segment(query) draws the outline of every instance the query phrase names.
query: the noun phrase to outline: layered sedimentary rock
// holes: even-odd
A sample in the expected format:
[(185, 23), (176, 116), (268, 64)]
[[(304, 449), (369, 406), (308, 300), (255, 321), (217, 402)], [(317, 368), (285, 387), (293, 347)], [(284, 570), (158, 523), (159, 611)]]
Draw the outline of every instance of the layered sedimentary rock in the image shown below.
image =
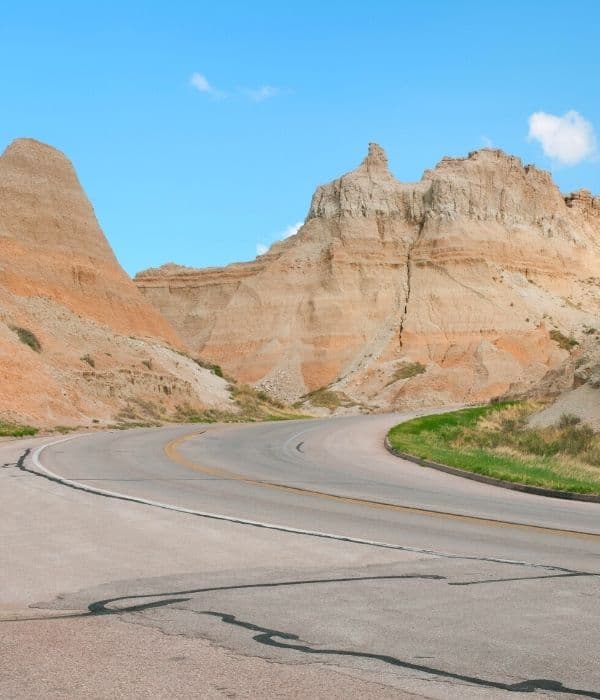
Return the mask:
[(254, 261), (204, 271), (170, 265), (137, 274), (136, 285), (196, 351), (245, 381), (256, 383), (289, 401), (323, 386), (345, 394), (357, 403), (378, 407), (482, 401), (501, 394), (526, 390), (568, 357), (568, 338), (600, 323), (600, 200), (584, 190), (564, 198), (548, 174), (498, 150), (483, 149), (463, 158), (445, 158), (417, 183), (400, 183), (389, 171), (386, 156), (380, 147), (372, 143), (367, 157), (356, 170), (316, 190), (304, 225), (296, 235), (279, 243)]
[(227, 393), (217, 379), (177, 352), (185, 347), (169, 323), (145, 300), (119, 265), (98, 224), (92, 208), (79, 183), (71, 163), (57, 150), (28, 138), (12, 142), (0, 159), (0, 420), (25, 420), (42, 425), (85, 423), (94, 418), (101, 422), (113, 420), (121, 414), (156, 416), (186, 401), (198, 406), (205, 392), (209, 404), (226, 400)]

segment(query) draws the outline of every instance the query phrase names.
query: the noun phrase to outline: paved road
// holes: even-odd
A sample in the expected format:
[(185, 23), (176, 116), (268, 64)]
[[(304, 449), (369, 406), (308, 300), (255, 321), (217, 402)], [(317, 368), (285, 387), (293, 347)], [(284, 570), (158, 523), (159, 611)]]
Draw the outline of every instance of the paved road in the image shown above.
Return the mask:
[[(39, 625), (65, 626), (63, 645), (90, 648), (100, 633), (87, 632), (89, 625), (108, 625), (106, 648), (123, 634), (125, 650), (133, 643), (168, 650), (183, 642), (191, 647), (182, 655), (194, 668), (176, 670), (177, 685), (161, 686), (174, 672), (165, 661), (170, 651), (154, 655), (154, 670), (123, 696), (182, 697), (191, 694), (206, 697), (421, 697), (439, 698), (552, 697), (600, 697), (599, 651), (600, 506), (510, 492), (419, 467), (391, 456), (382, 447), (383, 435), (399, 416), (376, 416), (235, 426), (191, 426), (93, 434), (49, 446), (38, 456), (41, 464), (62, 478), (96, 489), (186, 509), (188, 513), (83, 492), (27, 472), (36, 469), (30, 455), (19, 468), (6, 459), (0, 496), (10, 568), (0, 600), (6, 618), (23, 620), (0, 624), (13, 641), (14, 653), (4, 657), (6, 690), (14, 692), (15, 665), (24, 670), (17, 649), (35, 641)], [(46, 697), (68, 697), (83, 681), (62, 657), (51, 667), (59, 685), (50, 687), (44, 678), (32, 678), (29, 690), (42, 688)], [(105, 674), (94, 686), (97, 698), (114, 696), (115, 689)], [(160, 632), (160, 643), (151, 644), (147, 636)], [(237, 522), (205, 517), (208, 512)], [(42, 603), (33, 615), (26, 605)], [(118, 678), (118, 663), (109, 678)]]

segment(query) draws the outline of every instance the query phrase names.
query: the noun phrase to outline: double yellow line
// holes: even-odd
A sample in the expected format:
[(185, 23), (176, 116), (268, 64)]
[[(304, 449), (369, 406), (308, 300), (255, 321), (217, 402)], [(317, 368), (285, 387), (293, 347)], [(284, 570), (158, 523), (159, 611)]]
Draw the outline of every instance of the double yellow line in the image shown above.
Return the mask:
[(303, 496), (323, 499), (331, 501), (370, 508), (414, 514), (429, 517), (438, 518), (503, 528), (507, 528), (531, 531), (558, 536), (564, 536), (597, 541), (600, 540), (600, 534), (506, 521), (478, 516), (474, 516), (379, 501), (335, 494), (250, 477), (228, 470), (205, 466), (188, 458), (178, 450), (183, 443), (199, 437), (207, 431), (201, 431), (181, 436), (171, 441), (165, 446), (164, 451), (167, 457), (174, 462), (188, 469), (222, 479), (239, 482), (253, 486), (281, 491)]

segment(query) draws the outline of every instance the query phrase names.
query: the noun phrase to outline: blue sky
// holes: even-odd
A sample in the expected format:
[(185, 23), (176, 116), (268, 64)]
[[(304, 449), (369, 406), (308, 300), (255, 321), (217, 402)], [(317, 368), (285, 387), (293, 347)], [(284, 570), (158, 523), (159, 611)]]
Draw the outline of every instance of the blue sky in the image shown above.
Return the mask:
[[(330, 0), (294, 2), (101, 2), (4, 2), (0, 22), (0, 149), (18, 136), (30, 136), (57, 146), (71, 158), (116, 254), (129, 273), (170, 260), (198, 267), (254, 258), (258, 244), (267, 245), (305, 216), (315, 186), (353, 168), (364, 157), (369, 140), (385, 147), (393, 171), (401, 180), (416, 180), (445, 155), (459, 155), (491, 143), (553, 172), (562, 190), (586, 187), (600, 194), (600, 163), (595, 153), (594, 132), (600, 130), (599, 50), (600, 3), (584, 0), (571, 10), (564, 2), (361, 2)], [(530, 116), (544, 114), (530, 127)], [(555, 122), (573, 110), (577, 115)], [(531, 127), (538, 138), (527, 139)]]

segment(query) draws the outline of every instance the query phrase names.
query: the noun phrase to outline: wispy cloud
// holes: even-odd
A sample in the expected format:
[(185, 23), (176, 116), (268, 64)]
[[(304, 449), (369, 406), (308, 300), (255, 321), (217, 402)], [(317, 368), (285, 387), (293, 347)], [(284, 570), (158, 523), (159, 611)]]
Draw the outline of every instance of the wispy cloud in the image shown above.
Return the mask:
[[(273, 242), (286, 239), (296, 234), (304, 223), (300, 221), (288, 226), (282, 231), (275, 235)], [(258, 242), (256, 246), (256, 254), (261, 255), (265, 254), (269, 249), (272, 243), (268, 245), (262, 242)]]
[(215, 87), (202, 72), (193, 72), (189, 80), (189, 85), (199, 92), (211, 97), (219, 99), (236, 96), (258, 103), (282, 94), (282, 89), (268, 84), (255, 88), (240, 87), (228, 92)]
[(561, 116), (540, 112), (533, 113), (529, 118), (529, 139), (538, 141), (542, 147), (544, 154), (560, 164), (573, 166), (596, 154), (596, 136), (592, 124), (576, 111), (572, 110)]
[(212, 85), (203, 73), (195, 72), (190, 76), (189, 84), (199, 92), (209, 95), (214, 98), (220, 99), (226, 96), (226, 94)]
[(255, 89), (247, 88), (242, 88), (242, 93), (252, 101), (256, 102), (260, 102), (278, 95), (282, 92), (279, 88), (269, 85), (265, 85)]
[(197, 89), (198, 91), (203, 92), (210, 93), (213, 91), (213, 87), (210, 84), (205, 76), (200, 73), (196, 72), (191, 75), (190, 81), (190, 85)]

